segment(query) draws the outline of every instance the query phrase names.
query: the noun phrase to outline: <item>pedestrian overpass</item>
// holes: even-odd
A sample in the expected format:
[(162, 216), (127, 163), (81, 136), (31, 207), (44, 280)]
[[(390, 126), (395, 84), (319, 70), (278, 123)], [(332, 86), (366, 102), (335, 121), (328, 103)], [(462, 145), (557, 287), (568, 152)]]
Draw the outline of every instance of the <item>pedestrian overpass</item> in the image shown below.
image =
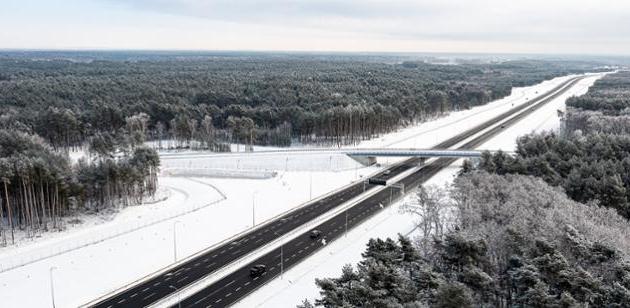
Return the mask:
[[(375, 149), (355, 149), (337, 150), (349, 156), (349, 157), (362, 164), (367, 166), (375, 164), (377, 157), (419, 157), (424, 158), (439, 157), (462, 158), (479, 158), (484, 151), (480, 150), (449, 150), (437, 149), (391, 148), (377, 148)], [(508, 154), (512, 154), (514, 153), (506, 152)], [(493, 153), (497, 151), (489, 151)]]

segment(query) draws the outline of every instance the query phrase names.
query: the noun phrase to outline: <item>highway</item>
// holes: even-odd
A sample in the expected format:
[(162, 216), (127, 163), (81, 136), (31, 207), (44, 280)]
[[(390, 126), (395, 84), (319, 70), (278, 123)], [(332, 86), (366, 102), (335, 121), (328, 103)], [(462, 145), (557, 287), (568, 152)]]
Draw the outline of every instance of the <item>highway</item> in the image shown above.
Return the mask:
[[(391, 193), (390, 189), (384, 189), (362, 201), (345, 211), (311, 229), (320, 231), (322, 235), (316, 239), (311, 239), (309, 230), (296, 238), (284, 243), (278, 248), (264, 255), (180, 302), (172, 307), (202, 307), (224, 307), (234, 303), (239, 299), (254, 291), (268, 281), (280, 275), (284, 271), (303, 260), (323, 246), (322, 238), (329, 242), (344, 235), (347, 230), (351, 229), (389, 205)], [(574, 85), (581, 78), (576, 78), (532, 100), (532, 103), (519, 109), (525, 111), (492, 128), (462, 145), (457, 149), (470, 149), (478, 147), (508, 127), (514, 124), (555, 98)], [(408, 188), (417, 187), (458, 159), (457, 158), (440, 158), (398, 181)], [(515, 113), (512, 109), (509, 114), (505, 113), (474, 128), (444, 142), (436, 147), (446, 148), (456, 144), (482, 130)], [(251, 278), (248, 270), (255, 264), (265, 264), (268, 269), (262, 276)], [(417, 161), (423, 158), (411, 158), (398, 167), (412, 168), (417, 165)], [(542, 98), (555, 91), (557, 92), (547, 98)]]
[[(111, 308), (116, 307), (145, 307), (211, 274), (226, 265), (258, 249), (315, 218), (364, 193), (363, 182), (357, 182), (325, 197), (318, 199), (262, 225), (260, 225), (230, 241), (198, 254), (185, 262), (116, 292), (87, 305), (91, 307)], [(203, 306), (226, 306), (259, 287), (280, 273), (280, 247), (251, 264), (268, 264), (268, 272), (255, 280), (249, 279), (249, 264), (241, 268), (183, 301), (182, 306), (190, 307)], [(347, 212), (348, 228), (355, 226), (381, 209), (381, 204), (388, 204), (390, 192), (386, 189), (357, 204), (345, 212), (316, 227), (328, 241), (333, 240), (345, 232)], [(523, 113), (528, 113), (560, 94), (577, 82), (581, 78), (574, 78), (565, 82), (552, 90), (468, 130), (435, 146), (436, 149), (447, 149), (471, 137), (479, 132), (516, 113), (531, 108)], [(286, 270), (322, 246), (305, 234), (285, 244), (282, 249), (283, 266)], [(400, 180), (408, 188), (416, 187), (453, 161), (457, 158), (441, 158)], [(417, 167), (424, 158), (411, 158), (389, 167), (389, 173), (382, 171), (375, 176), (384, 179), (390, 179), (412, 168)], [(470, 149), (476, 147), (502, 130), (500, 125), (459, 147), (459, 149)], [(507, 126), (527, 115), (518, 115), (502, 126)], [(368, 185), (365, 190), (371, 190), (375, 186)], [(555, 93), (549, 98), (544, 98), (551, 93)]]

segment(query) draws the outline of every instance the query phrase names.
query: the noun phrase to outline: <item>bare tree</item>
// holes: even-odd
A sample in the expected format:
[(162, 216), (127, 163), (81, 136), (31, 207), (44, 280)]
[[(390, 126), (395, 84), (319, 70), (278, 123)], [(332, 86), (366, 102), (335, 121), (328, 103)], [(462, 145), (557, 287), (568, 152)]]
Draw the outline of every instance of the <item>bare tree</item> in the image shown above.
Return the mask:
[(448, 231), (452, 216), (448, 213), (455, 208), (448, 197), (449, 193), (448, 187), (430, 186), (420, 186), (417, 191), (415, 196), (415, 200), (408, 202), (401, 207), (401, 211), (414, 215), (417, 218), (416, 223), (416, 228), (422, 232), (422, 236), (419, 240), (423, 247), (427, 247), (432, 237), (436, 237), (440, 238)]

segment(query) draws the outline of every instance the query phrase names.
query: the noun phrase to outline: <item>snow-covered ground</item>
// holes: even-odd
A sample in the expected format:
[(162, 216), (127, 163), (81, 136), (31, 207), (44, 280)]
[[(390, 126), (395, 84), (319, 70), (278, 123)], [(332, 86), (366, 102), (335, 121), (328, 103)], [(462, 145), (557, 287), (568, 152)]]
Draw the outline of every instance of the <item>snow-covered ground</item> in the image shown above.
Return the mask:
[[(397, 148), (429, 148), (456, 133), (471, 128), (476, 125), (525, 102), (553, 88), (574, 76), (565, 76), (543, 82), (537, 85), (529, 87), (514, 88), (510, 96), (490, 103), (467, 110), (453, 112), (446, 116), (414, 126), (403, 128), (395, 132), (376, 138), (364, 141), (355, 146), (347, 147), (370, 148), (386, 147)], [(209, 156), (205, 155), (193, 156), (200, 153), (187, 151), (183, 160), (181, 153), (165, 154), (162, 162), (164, 168), (184, 168), (188, 167), (249, 170), (276, 170), (295, 171), (332, 169), (337, 171), (351, 169), (356, 167), (356, 162), (341, 154), (283, 153), (228, 153)], [(562, 98), (583, 93), (575, 90), (580, 87), (584, 88), (583, 84), (589, 84), (589, 81), (584, 81), (562, 96)], [(553, 112), (545, 113), (544, 117), (550, 119), (550, 123), (559, 123), (554, 108)], [(275, 147), (261, 147), (254, 147), (254, 152), (283, 150)], [(396, 158), (384, 158), (379, 162), (388, 163), (395, 162)], [(554, 105), (562, 110), (564, 100), (560, 100), (562, 106)], [(302, 147), (292, 147), (293, 151)], [(314, 147), (303, 147), (310, 150)], [(546, 107), (547, 112), (551, 107)]]
[[(236, 304), (235, 307), (294, 307), (304, 299), (308, 299), (312, 302), (319, 294), (315, 282), (315, 278), (338, 277), (341, 273), (342, 267), (346, 264), (356, 265), (361, 259), (361, 253), (365, 250), (365, 246), (370, 238), (396, 238), (399, 233), (414, 236), (415, 218), (408, 214), (399, 213), (400, 206), (408, 202), (413, 202), (413, 195), (409, 195), (389, 208), (376, 215), (357, 228), (349, 232), (347, 236), (330, 243), (309, 258), (284, 273), (283, 279), (275, 279)], [(601, 75), (595, 75), (580, 82), (566, 93), (562, 95), (482, 145), (478, 149), (499, 149), (510, 151), (515, 150), (517, 137), (535, 131), (554, 130), (559, 127), (560, 122), (557, 116), (557, 109), (565, 110), (565, 101), (569, 96), (585, 94), (588, 89)], [(437, 185), (442, 186), (452, 182), (458, 172), (463, 160), (459, 160), (427, 181), (427, 185)], [(404, 140), (409, 136), (413, 136), (419, 132), (423, 134), (430, 134), (431, 128), (411, 128), (399, 133), (399, 137), (394, 137), (398, 145), (413, 143), (413, 140)], [(453, 118), (454, 125), (466, 125), (455, 121), (467, 116)], [(491, 105), (486, 108), (500, 112)], [(430, 140), (417, 140), (414, 142), (430, 142)], [(433, 127), (442, 127), (439, 123)], [(511, 105), (509, 97), (506, 101)], [(473, 115), (476, 111), (470, 111)]]
[[(163, 167), (196, 170), (203, 169), (276, 171), (278, 175), (265, 179), (197, 178), (160, 176), (160, 185), (170, 191), (170, 197), (162, 202), (125, 209), (108, 222), (86, 223), (81, 227), (0, 251), (0, 270), (19, 264), (26, 265), (0, 273), (0, 301), (3, 307), (45, 307), (51, 305), (50, 282), (51, 275), (55, 285), (55, 296), (57, 307), (74, 307), (121, 287), (172, 263), (174, 258), (174, 234), (176, 239), (178, 260), (247, 229), (252, 225), (252, 208), (255, 208), (256, 224), (375, 171), (376, 167), (362, 168), (353, 160), (343, 155), (275, 154), (265, 158), (245, 153), (201, 157), (193, 152), (187, 156), (163, 154)], [(283, 281), (275, 280), (241, 303), (243, 307), (255, 306), (259, 303), (268, 307), (291, 307), (301, 298), (317, 296), (313, 281), (314, 277), (336, 276), (344, 263), (356, 263), (368, 238), (376, 236), (393, 236), (399, 232), (407, 232), (412, 226), (412, 219), (389, 210), (356, 229), (344, 240), (333, 243), (310, 259), (287, 272)], [(361, 143), (360, 147), (428, 147), (476, 124), (480, 123), (557, 85), (569, 77), (565, 76), (531, 87), (514, 89), (510, 97), (466, 111), (454, 112), (442, 118)], [(527, 132), (534, 128), (552, 128), (557, 125), (556, 110), (562, 107), (564, 99), (556, 99), (551, 107), (545, 107), (482, 147), (510, 149), (514, 147), (514, 136)], [(583, 93), (594, 80), (595, 76), (579, 83), (570, 93)], [(450, 167), (431, 181), (443, 182), (451, 178), (456, 169)], [(393, 160), (385, 159), (380, 163), (388, 163)]]

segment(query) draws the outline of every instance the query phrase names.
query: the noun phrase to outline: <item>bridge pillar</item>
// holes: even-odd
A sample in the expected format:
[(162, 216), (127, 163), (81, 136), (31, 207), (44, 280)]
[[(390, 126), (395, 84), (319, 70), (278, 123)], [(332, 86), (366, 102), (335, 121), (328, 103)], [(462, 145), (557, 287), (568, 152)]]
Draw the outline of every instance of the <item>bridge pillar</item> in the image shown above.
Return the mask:
[(365, 156), (347, 155), (351, 158), (364, 166), (371, 166), (375, 164), (376, 164), (377, 160), (376, 157), (372, 156)]

